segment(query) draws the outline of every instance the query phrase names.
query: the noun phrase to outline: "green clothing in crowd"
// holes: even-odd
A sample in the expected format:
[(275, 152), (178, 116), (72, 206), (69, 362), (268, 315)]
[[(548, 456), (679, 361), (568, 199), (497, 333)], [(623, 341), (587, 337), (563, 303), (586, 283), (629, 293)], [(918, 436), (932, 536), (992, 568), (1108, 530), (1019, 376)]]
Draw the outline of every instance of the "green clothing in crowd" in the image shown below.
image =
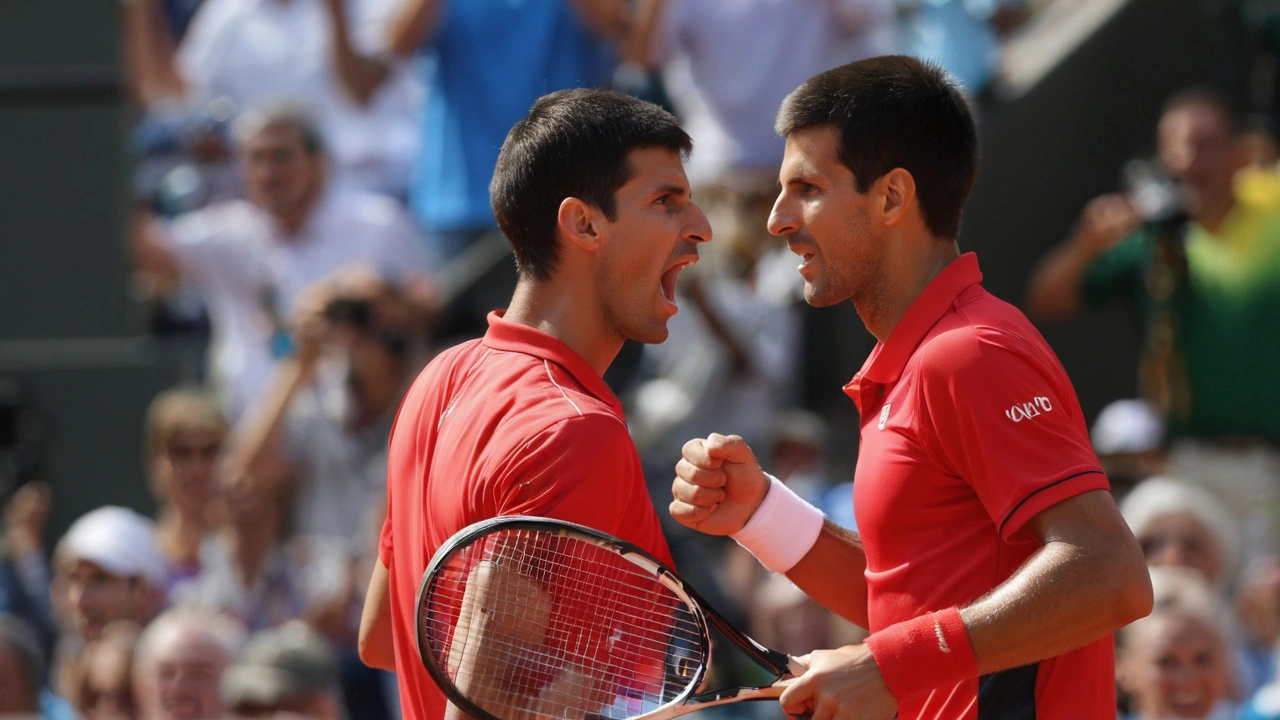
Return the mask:
[[(1151, 325), (1162, 312), (1173, 319), (1175, 346), (1185, 372), (1184, 411), (1170, 413), (1169, 434), (1204, 438), (1253, 437), (1280, 442), (1280, 202), (1238, 203), (1215, 234), (1189, 221), (1175, 232), (1183, 237), (1186, 270), (1171, 276), (1158, 259), (1160, 228), (1148, 223), (1100, 255), (1087, 269), (1081, 293), (1086, 306), (1096, 309), (1117, 298), (1135, 306), (1150, 338)], [(1161, 278), (1177, 277), (1170, 293), (1160, 291)]]

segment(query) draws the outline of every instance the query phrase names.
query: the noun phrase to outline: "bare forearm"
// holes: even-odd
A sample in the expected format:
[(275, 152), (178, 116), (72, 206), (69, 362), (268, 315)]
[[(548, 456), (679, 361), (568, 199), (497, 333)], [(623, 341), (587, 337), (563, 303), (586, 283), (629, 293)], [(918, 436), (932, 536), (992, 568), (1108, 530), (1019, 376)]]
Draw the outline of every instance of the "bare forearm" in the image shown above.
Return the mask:
[(278, 467), (285, 418), (289, 408), (298, 392), (310, 382), (313, 374), (313, 364), (293, 357), (281, 361), (260, 404), (253, 408), (242, 429), (237, 434), (228, 453), (227, 469), (235, 476), (261, 477), (275, 475), (270, 472), (262, 472), (263, 468)]
[(857, 533), (826, 520), (816, 543), (800, 562), (786, 574), (789, 579), (815, 601), (848, 621), (865, 629), (869, 626), (867, 596), (865, 579), (866, 557)]
[(359, 105), (367, 104), (389, 73), (388, 67), (379, 59), (366, 56), (357, 51), (353, 45), (348, 22), (341, 3), (328, 2), (333, 30), (333, 58), (338, 77), (346, 91)]
[(126, 36), (125, 55), (135, 99), (143, 107), (148, 107), (161, 100), (184, 97), (187, 92), (186, 84), (175, 66), (175, 44), (162, 16), (158, 3), (150, 0), (144, 2), (126, 3), (122, 18)]
[(1036, 320), (1053, 321), (1067, 319), (1079, 313), (1082, 308), (1081, 283), (1089, 266), (1097, 256), (1097, 252), (1073, 238), (1053, 250), (1036, 267), (1028, 284), (1026, 307), (1027, 314)]
[(414, 53), (424, 40), (433, 34), (438, 26), (442, 10), (442, 0), (407, 0), (390, 25), (387, 35), (387, 46), (391, 53), (401, 56), (408, 56)]
[(393, 672), (395, 671), (395, 662), (389, 590), (389, 570), (380, 560), (376, 563), (367, 593), (361, 619), (358, 641), (358, 652), (361, 660), (368, 666)]
[(1104, 491), (1095, 491), (1067, 502), (1075, 504), (1086, 531), (1049, 535), (1042, 548), (1010, 578), (976, 602), (960, 611), (978, 660), (979, 672), (986, 673), (1053, 657), (1093, 642), (1147, 614), (1151, 608), (1151, 588), (1143, 554)]

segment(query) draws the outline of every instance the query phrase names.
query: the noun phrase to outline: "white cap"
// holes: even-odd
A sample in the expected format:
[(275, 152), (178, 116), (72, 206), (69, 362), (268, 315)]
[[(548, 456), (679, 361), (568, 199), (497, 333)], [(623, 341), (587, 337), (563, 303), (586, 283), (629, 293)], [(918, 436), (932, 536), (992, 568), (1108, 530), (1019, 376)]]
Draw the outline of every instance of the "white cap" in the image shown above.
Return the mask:
[(1162, 445), (1164, 438), (1163, 424), (1157, 412), (1147, 401), (1138, 398), (1113, 401), (1100, 411), (1091, 429), (1091, 439), (1095, 452), (1100, 455), (1108, 455), (1120, 453), (1139, 453), (1157, 449)]
[(148, 518), (130, 509), (116, 506), (103, 506), (83, 515), (73, 523), (59, 543), (58, 554), (63, 560), (81, 560), (93, 563), (109, 574), (121, 577), (143, 577), (156, 587), (164, 587), (167, 574), (167, 563), (156, 545), (154, 523)]

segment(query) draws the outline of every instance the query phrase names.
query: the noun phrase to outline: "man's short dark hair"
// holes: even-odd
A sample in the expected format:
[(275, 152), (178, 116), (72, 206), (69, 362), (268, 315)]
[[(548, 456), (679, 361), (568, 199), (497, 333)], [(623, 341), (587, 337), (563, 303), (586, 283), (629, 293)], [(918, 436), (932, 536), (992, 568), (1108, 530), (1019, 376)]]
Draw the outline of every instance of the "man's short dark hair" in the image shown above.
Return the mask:
[(775, 129), (782, 136), (811, 127), (833, 126), (839, 134), (838, 159), (853, 172), (857, 191), (865, 194), (873, 182), (895, 168), (903, 168), (913, 176), (921, 214), (929, 231), (938, 238), (956, 238), (964, 205), (976, 179), (979, 150), (974, 120), (965, 96), (938, 65), (905, 56), (883, 56), (851, 63), (817, 74), (785, 98), (778, 113)]
[(490, 186), (491, 203), (498, 225), (513, 247), (520, 275), (546, 280), (552, 275), (559, 255), (557, 229), (559, 206), (565, 198), (574, 197), (602, 211), (610, 221), (616, 220), (615, 192), (629, 180), (634, 172), (627, 159), (633, 150), (655, 147), (688, 154), (693, 141), (670, 113), (655, 105), (613, 90), (578, 89), (555, 92), (537, 99), (528, 115), (512, 127), (501, 149)]

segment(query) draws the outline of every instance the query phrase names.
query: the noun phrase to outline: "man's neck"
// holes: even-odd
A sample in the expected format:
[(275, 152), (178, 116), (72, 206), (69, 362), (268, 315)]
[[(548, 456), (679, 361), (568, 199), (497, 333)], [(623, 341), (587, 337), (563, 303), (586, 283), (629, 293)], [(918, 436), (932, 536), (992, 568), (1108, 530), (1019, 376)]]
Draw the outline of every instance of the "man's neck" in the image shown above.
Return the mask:
[(603, 375), (622, 347), (623, 338), (609, 331), (597, 303), (586, 301), (574, 291), (582, 285), (563, 281), (536, 281), (521, 277), (504, 318), (506, 321), (527, 325), (558, 339), (585, 359), (599, 375)]
[(941, 240), (929, 238), (927, 243), (917, 243), (915, 251), (907, 251), (900, 259), (891, 258), (885, 268), (885, 274), (863, 298), (855, 299), (855, 307), (868, 330), (882, 343), (886, 342), (896, 326), (916, 299), (936, 276), (953, 261), (959, 257), (958, 247), (954, 240)]

